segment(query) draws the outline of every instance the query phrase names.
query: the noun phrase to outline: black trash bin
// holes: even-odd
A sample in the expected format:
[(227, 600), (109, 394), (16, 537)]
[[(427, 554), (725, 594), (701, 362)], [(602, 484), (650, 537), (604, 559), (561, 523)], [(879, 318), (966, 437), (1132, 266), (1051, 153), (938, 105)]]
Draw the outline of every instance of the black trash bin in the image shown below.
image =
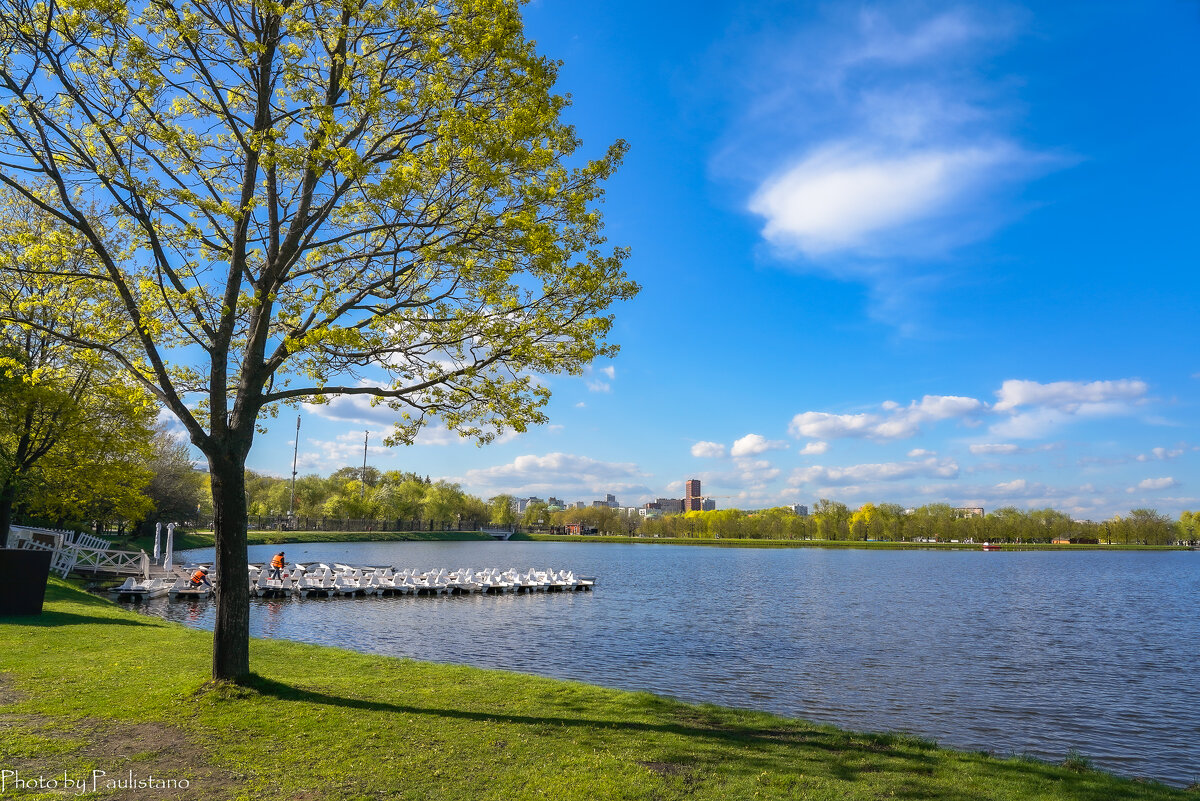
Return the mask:
[(49, 551), (17, 549), (0, 549), (0, 616), (41, 615), (52, 555)]

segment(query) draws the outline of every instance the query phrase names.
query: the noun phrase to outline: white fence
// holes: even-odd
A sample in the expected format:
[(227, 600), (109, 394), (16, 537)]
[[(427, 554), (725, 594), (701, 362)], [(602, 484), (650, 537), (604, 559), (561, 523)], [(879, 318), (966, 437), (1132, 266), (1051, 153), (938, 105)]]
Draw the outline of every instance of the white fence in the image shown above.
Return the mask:
[(96, 575), (132, 575), (139, 574), (148, 579), (150, 571), (150, 557), (143, 551), (121, 551), (111, 549), (108, 542), (94, 535), (80, 534), (76, 535), (66, 531), (11, 526), (11, 536), (15, 540), (14, 547), (35, 550), (46, 550), (52, 552), (51, 570), (65, 577), (72, 572)]

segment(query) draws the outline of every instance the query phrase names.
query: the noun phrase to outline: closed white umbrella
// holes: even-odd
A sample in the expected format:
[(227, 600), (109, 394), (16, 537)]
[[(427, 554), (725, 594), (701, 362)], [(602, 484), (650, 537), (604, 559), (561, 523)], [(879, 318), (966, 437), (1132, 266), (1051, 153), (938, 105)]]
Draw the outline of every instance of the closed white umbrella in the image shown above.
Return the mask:
[(153, 558), (156, 563), (160, 559), (160, 539), (162, 527), (161, 522), (156, 522), (153, 552)]
[(166, 548), (163, 563), (164, 570), (173, 570), (173, 536), (176, 524), (170, 522), (167, 526)]

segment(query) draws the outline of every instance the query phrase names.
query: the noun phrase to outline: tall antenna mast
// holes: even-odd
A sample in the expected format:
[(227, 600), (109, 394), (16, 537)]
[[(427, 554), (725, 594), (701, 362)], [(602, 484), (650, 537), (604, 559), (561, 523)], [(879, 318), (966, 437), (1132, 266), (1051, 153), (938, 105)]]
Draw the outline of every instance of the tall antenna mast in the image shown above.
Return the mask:
[(365, 496), (367, 457), (367, 447), (369, 431), (364, 431), (364, 438), (363, 466), (361, 475), (360, 496), (360, 501)]
[(297, 471), (298, 443), (301, 419), (298, 414), (296, 425), (296, 433), (294, 445), (293, 468), (291, 481), (291, 485), (288, 514), (289, 518), (293, 515), (294, 507), (295, 484)]

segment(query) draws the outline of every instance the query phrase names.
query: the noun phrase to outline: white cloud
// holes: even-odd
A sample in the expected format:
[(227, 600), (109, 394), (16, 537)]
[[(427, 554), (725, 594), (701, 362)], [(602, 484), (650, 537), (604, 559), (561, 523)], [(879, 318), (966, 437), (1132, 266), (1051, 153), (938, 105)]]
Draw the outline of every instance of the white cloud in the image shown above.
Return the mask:
[(1176, 458), (1182, 455), (1184, 451), (1182, 448), (1170, 449), (1162, 447), (1154, 447), (1149, 454), (1140, 454), (1135, 457), (1136, 461), (1145, 462), (1155, 460), (1167, 460)]
[(1019, 495), (1023, 495), (1033, 491), (1039, 494), (1044, 493), (1046, 489), (1045, 485), (1028, 482), (1024, 477), (1007, 482), (1001, 482), (994, 485), (993, 490), (994, 495), (1008, 496)]
[[(1178, 482), (1172, 477), (1161, 477), (1159, 478), (1150, 478), (1140, 481), (1135, 487), (1139, 490), (1148, 490), (1152, 491), (1170, 488), (1178, 485)], [(1131, 488), (1128, 491), (1133, 492), (1135, 488)]]
[(304, 411), (327, 419), (367, 426), (373, 426), (378, 429), (391, 428), (401, 417), (401, 413), (382, 404), (372, 405), (372, 397), (367, 395), (341, 395), (333, 397), (328, 403), (317, 404), (303, 403), (302, 407)]
[(1007, 455), (1021, 452), (1021, 448), (1017, 445), (1008, 443), (1002, 444), (974, 444), (970, 445), (969, 449), (972, 454)]
[[(782, 471), (766, 460), (749, 457), (741, 457), (733, 459), (732, 469), (713, 471), (704, 471), (689, 475), (701, 481), (706, 494), (723, 494), (729, 490), (745, 491), (758, 494), (767, 494), (771, 491), (765, 485), (779, 476)], [(673, 486), (677, 489), (682, 489), (682, 482), (675, 482)]]
[(491, 467), (468, 470), (461, 478), (462, 483), (471, 488), (479, 488), (489, 493), (508, 492), (516, 494), (559, 493), (588, 493), (601, 496), (606, 492), (644, 495), (650, 492), (644, 481), (647, 476), (636, 464), (604, 462), (584, 456), (556, 452), (543, 455), (528, 454), (516, 457), (511, 463)]
[[(412, 443), (416, 445), (442, 447), (461, 442), (462, 438), (455, 433), (440, 425), (435, 424), (423, 426)], [(509, 433), (496, 441), (511, 439), (513, 434)]]
[(725, 446), (719, 443), (706, 441), (701, 441), (691, 445), (691, 452), (692, 456), (700, 458), (723, 458), (725, 455)]
[(870, 436), (878, 420), (878, 416), (866, 414), (836, 414), (821, 412), (805, 412), (795, 415), (788, 429), (795, 437), (834, 438)]
[(789, 427), (790, 434), (798, 438), (827, 439), (853, 437), (861, 437), (884, 440), (909, 438), (917, 434), (923, 424), (954, 418), (967, 418), (986, 407), (981, 401), (970, 397), (926, 395), (919, 401), (913, 401), (906, 407), (891, 401), (881, 404), (884, 413), (836, 414), (821, 412), (804, 412), (794, 416)]
[(171, 412), (167, 409), (163, 407), (158, 413), (156, 417), (156, 426), (164, 430), (167, 435), (176, 441), (185, 444), (190, 445), (190, 437), (186, 428), (180, 420)]
[[(364, 452), (364, 437), (362, 432), (346, 432), (338, 435), (332, 440), (308, 439), (308, 444), (318, 449), (314, 452), (310, 451), (305, 453), (304, 466), (316, 468), (336, 468), (348, 465), (361, 466)], [(393, 459), (395, 454), (393, 450), (382, 444), (383, 435), (378, 435), (373, 438), (367, 437), (367, 455), (376, 459)]]
[(991, 81), (980, 64), (1010, 42), (1020, 10), (957, 10), (931, 14), (914, 4), (894, 4), (886, 10), (858, 11), (854, 4), (827, 4), (821, 19), (798, 32), (775, 28), (739, 45), (749, 62), (733, 67), (748, 78), (735, 102), (743, 107), (716, 162), (719, 170), (738, 182), (752, 181), (746, 209), (762, 218), (762, 237), (798, 267), (868, 284), (874, 315), (909, 328), (924, 294), (954, 278), (948, 269), (929, 266), (962, 245), (985, 237), (1025, 211), (1017, 194), (1025, 183), (1068, 162), (1063, 155), (1036, 152), (1013, 136), (1021, 105), (1013, 93), (1020, 80)]
[(829, 443), (824, 441), (816, 440), (807, 443), (800, 452), (803, 455), (821, 455), (825, 453), (829, 450)]
[(761, 485), (778, 477), (781, 471), (766, 460), (746, 457), (734, 458), (734, 462), (740, 474), (740, 480), (745, 484), (754, 485), (757, 490), (766, 491)]
[(602, 376), (604, 378), (586, 378), (585, 383), (589, 391), (596, 392), (608, 393), (612, 391), (612, 386), (611, 382), (615, 379), (615, 366), (609, 365), (597, 368), (589, 365), (586, 369), (586, 374)]
[(586, 408), (586, 402), (582, 401), (580, 401), (575, 404), (575, 408)]
[(748, 434), (735, 441), (730, 450), (730, 455), (734, 457), (740, 457), (757, 455), (772, 450), (786, 449), (788, 446), (786, 442), (770, 440), (758, 434)]
[[(400, 419), (400, 412), (381, 404), (372, 406), (370, 396), (335, 396), (328, 404), (301, 404), (304, 410), (316, 416), (342, 423), (355, 424), (371, 431), (372, 439), (379, 441), (393, 432), (393, 427)], [(449, 430), (435, 418), (429, 418), (418, 432), (412, 444), (426, 446), (445, 446), (453, 444), (470, 444), (475, 440), (462, 438), (455, 432)], [(521, 433), (511, 430), (501, 431), (491, 442), (495, 444), (502, 444), (519, 438)], [(361, 443), (362, 431), (338, 436), (339, 441), (344, 437), (357, 437)]]
[[(1053, 442), (1032, 446), (1020, 446), (1013, 443), (976, 443), (969, 446), (970, 453), (978, 455), (1003, 455), (1026, 454), (1056, 450), (1064, 447), (1062, 442)], [(996, 428), (1000, 426), (992, 426)]]
[(1008, 418), (991, 426), (991, 433), (1005, 438), (1026, 439), (1039, 438), (1076, 419), (1121, 416), (1133, 413), (1135, 406), (1144, 402), (1148, 386), (1142, 381), (1131, 378), (1112, 381), (1079, 382), (1065, 381), (1045, 384), (1026, 380), (1005, 380), (996, 394), (998, 401), (992, 408), (996, 412), (1010, 414)]
[(943, 478), (956, 478), (960, 472), (957, 463), (950, 459), (942, 460), (929, 458), (920, 461), (862, 464), (843, 467), (815, 466), (795, 469), (789, 479), (789, 485), (796, 486), (807, 484), (845, 485), (869, 482), (895, 481), (918, 477)]
[(958, 207), (965, 195), (992, 180), (995, 173), (1012, 169), (1028, 157), (1009, 145), (976, 146), (896, 152), (865, 145), (841, 142), (818, 149), (796, 164), (767, 179), (750, 200), (750, 210), (766, 219), (762, 235), (773, 244), (795, 248), (811, 257), (843, 251), (880, 255), (897, 247), (888, 235), (908, 225), (937, 218)]
[(998, 400), (993, 409), (998, 412), (1015, 410), (1022, 405), (1060, 409), (1071, 415), (1099, 405), (1103, 409), (1116, 402), (1138, 401), (1144, 397), (1148, 389), (1145, 382), (1133, 379), (1124, 379), (1112, 381), (1094, 381), (1089, 383), (1069, 381), (1063, 381), (1044, 384), (1035, 381), (1010, 379), (1005, 381), (996, 393)]
[(902, 30), (895, 20), (878, 11), (863, 10), (858, 14), (857, 23), (859, 38), (857, 46), (847, 49), (840, 60), (843, 66), (872, 62), (879, 62), (891, 66), (903, 66), (930, 59), (942, 57), (946, 52), (960, 49), (965, 45), (996, 37), (995, 21), (984, 21), (974, 17), (965, 9), (959, 8), (948, 11), (931, 18), (919, 21), (908, 30)]
[[(788, 431), (795, 437), (822, 440), (845, 438), (864, 438), (880, 440), (906, 439), (917, 435), (926, 424), (957, 418), (965, 426), (978, 426), (988, 411), (1001, 417), (988, 429), (994, 436), (1011, 439), (1030, 439), (1044, 436), (1074, 419), (1094, 419), (1132, 414), (1138, 405), (1145, 404), (1148, 388), (1145, 382), (1134, 379), (1087, 382), (1064, 381), (1044, 384), (1034, 381), (1009, 379), (994, 393), (999, 400), (991, 407), (976, 398), (946, 395), (927, 395), (904, 406), (893, 401), (881, 403), (878, 411), (843, 414), (815, 411), (800, 412), (792, 418)], [(1028, 448), (1009, 443), (978, 443), (969, 447), (974, 454), (1008, 454), (1029, 452)], [(1171, 451), (1157, 448), (1155, 458), (1170, 458)]]
[(1047, 436), (1072, 421), (1072, 415), (1057, 409), (1034, 409), (1029, 411), (1016, 414), (989, 427), (991, 433), (998, 436), (1017, 439), (1035, 439)]
[(927, 457), (936, 456), (936, 452), (921, 448), (916, 448), (908, 451), (907, 456), (911, 459), (917, 459)]
[[(991, 504), (1006, 505), (1021, 501), (1033, 501), (1045, 504), (1055, 505), (1052, 501), (1076, 493), (1090, 493), (1095, 490), (1089, 485), (1076, 488), (1055, 488), (1039, 482), (1030, 481), (1024, 478), (1018, 478), (1013, 480), (989, 485), (961, 486), (950, 484), (933, 484), (920, 487), (922, 492), (937, 497), (954, 497), (963, 505), (982, 505)], [(1034, 504), (1022, 504), (1030, 507)]]

